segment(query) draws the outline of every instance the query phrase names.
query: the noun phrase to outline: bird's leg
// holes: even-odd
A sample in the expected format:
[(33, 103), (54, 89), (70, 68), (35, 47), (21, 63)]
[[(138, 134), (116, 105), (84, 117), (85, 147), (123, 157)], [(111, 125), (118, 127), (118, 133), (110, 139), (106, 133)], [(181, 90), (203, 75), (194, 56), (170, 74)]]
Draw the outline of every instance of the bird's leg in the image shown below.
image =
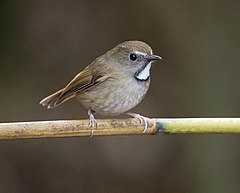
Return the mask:
[(89, 118), (89, 128), (90, 126), (92, 130), (91, 133), (91, 138), (93, 136), (94, 132), (94, 128), (96, 127), (97, 129), (98, 125), (95, 118), (94, 117), (93, 113), (90, 109), (88, 112)]
[(126, 113), (129, 115), (139, 120), (140, 124), (143, 124), (144, 122), (144, 131), (141, 133), (145, 133), (146, 132), (148, 128), (148, 124), (150, 124), (150, 122), (151, 122), (149, 118), (141, 115), (140, 114), (132, 113), (128, 112), (130, 113)]

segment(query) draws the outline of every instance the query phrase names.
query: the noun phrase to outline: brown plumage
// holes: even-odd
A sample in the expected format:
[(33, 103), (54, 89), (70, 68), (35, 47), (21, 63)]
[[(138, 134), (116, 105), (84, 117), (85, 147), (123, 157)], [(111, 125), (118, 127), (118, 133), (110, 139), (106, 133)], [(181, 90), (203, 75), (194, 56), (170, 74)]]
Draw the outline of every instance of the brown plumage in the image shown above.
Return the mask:
[(152, 54), (152, 49), (146, 43), (139, 41), (127, 41), (118, 45), (98, 58), (77, 75), (74, 78), (67, 86), (53, 94), (43, 99), (40, 104), (48, 108), (52, 108), (57, 106), (74, 97), (76, 97), (83, 106), (89, 110), (90, 120), (94, 118), (92, 114), (94, 112), (105, 115), (117, 115), (126, 112), (138, 104), (144, 97), (147, 92), (150, 83), (149, 70), (150, 70), (152, 61), (161, 59), (161, 57)]

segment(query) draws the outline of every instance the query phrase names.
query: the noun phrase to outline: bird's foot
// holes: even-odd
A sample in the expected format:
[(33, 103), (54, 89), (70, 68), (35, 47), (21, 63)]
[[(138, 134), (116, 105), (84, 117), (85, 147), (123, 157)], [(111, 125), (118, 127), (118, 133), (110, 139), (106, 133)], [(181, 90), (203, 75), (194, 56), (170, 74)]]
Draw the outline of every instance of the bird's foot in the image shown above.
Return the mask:
[(139, 120), (140, 124), (143, 124), (144, 122), (144, 129), (142, 133), (145, 133), (146, 132), (148, 128), (148, 124), (152, 123), (151, 122), (151, 120), (147, 117), (143, 116), (139, 114), (133, 113), (126, 113), (129, 115)]
[(88, 111), (89, 117), (89, 128), (90, 126), (92, 130), (91, 133), (91, 137), (93, 137), (94, 131), (94, 129), (98, 127), (98, 125), (96, 119), (95, 119), (93, 114), (90, 110)]

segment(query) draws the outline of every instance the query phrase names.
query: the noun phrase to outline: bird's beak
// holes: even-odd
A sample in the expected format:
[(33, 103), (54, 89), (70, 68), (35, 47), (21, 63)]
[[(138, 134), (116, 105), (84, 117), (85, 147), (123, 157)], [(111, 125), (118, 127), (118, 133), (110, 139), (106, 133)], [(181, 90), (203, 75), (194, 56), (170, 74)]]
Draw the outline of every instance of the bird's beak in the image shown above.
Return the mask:
[(160, 56), (156, 55), (146, 55), (145, 58), (149, 60), (161, 60), (162, 58)]

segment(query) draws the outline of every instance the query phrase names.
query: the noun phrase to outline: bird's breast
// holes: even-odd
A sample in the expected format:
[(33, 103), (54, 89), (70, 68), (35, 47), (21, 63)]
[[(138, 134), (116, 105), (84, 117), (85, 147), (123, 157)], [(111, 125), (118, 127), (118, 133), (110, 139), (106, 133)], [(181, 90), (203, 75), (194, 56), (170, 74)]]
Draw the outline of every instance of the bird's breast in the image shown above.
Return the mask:
[(124, 113), (136, 106), (143, 99), (147, 92), (150, 84), (150, 78), (146, 81), (139, 81), (132, 77), (131, 78), (127, 77), (122, 77), (120, 78), (110, 78), (93, 88), (84, 92), (78, 94), (77, 97), (79, 101), (83, 106), (96, 112), (97, 113), (105, 115), (116, 115)]

